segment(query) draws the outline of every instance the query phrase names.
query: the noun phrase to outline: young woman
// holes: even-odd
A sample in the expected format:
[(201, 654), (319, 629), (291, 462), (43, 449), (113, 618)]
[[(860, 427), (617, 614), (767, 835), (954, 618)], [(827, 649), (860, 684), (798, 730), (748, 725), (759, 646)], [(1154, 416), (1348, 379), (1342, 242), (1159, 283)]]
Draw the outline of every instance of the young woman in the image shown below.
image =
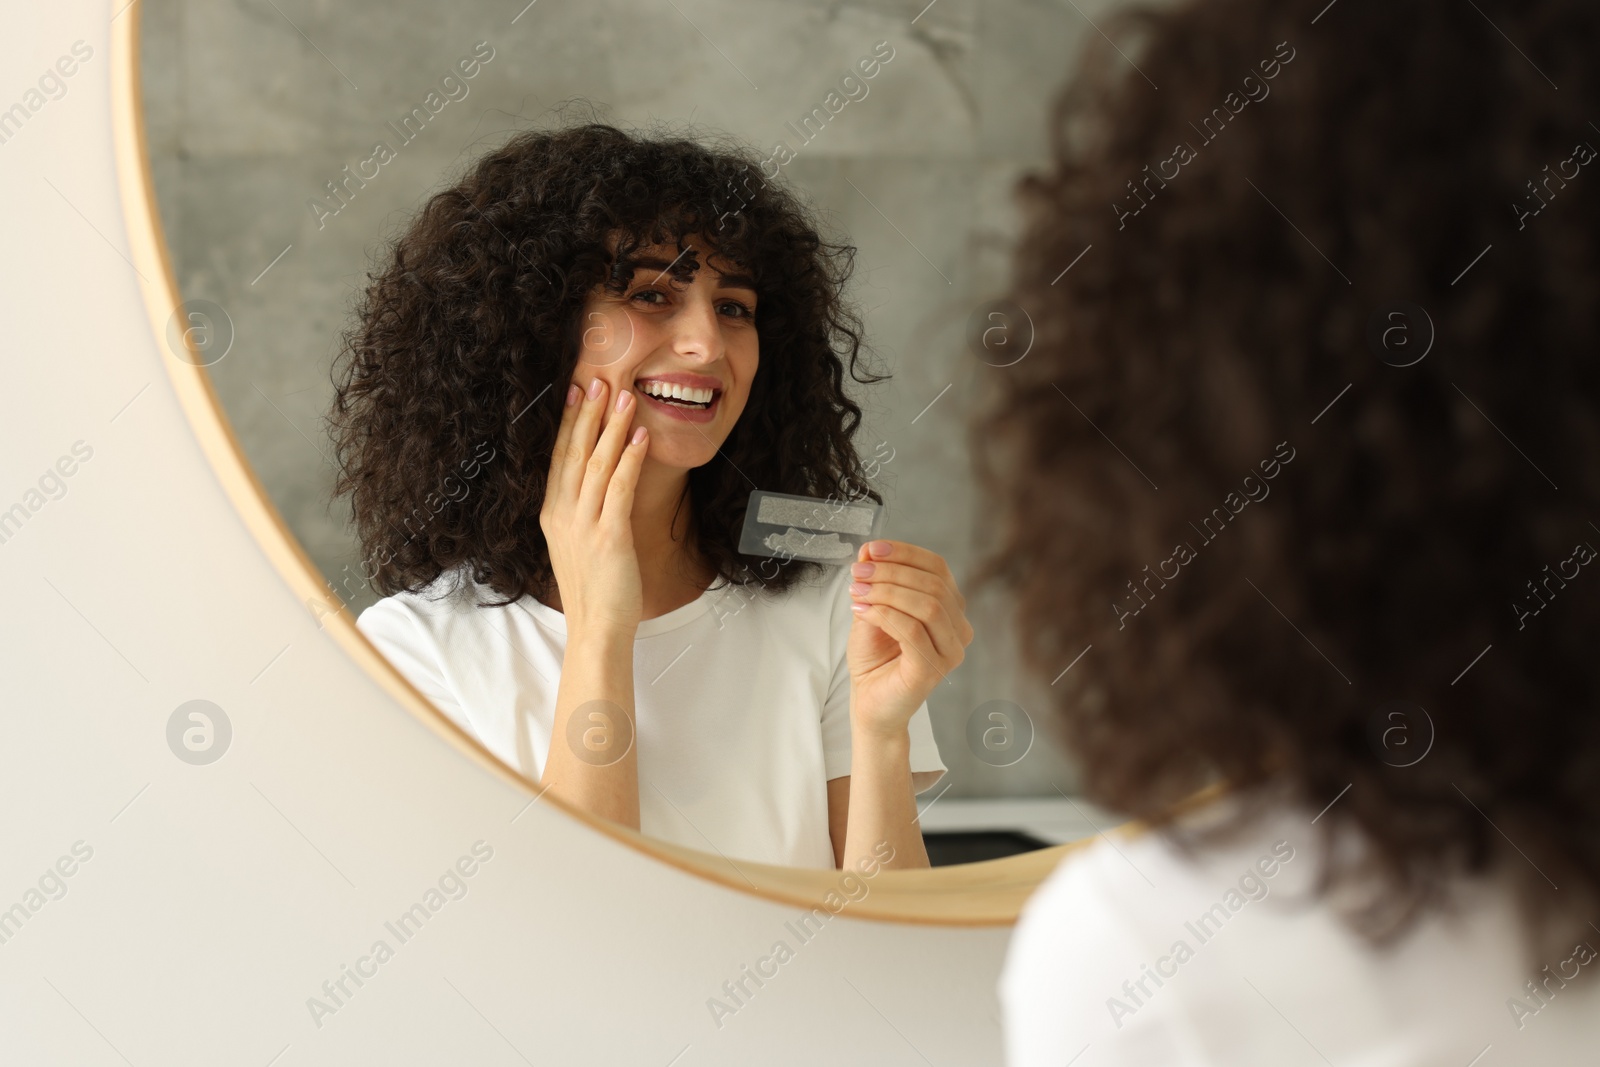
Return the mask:
[[(1440, 1067), (1593, 1063), (1600, 1029), (1600, 572), (1600, 176), (1592, 168), (1600, 138), (1600, 9), (1574, 0), (1283, 4), (1275, 0), (1202, 0), (1136, 12), (1139, 76), (1112, 52), (1060, 100), (1051, 130), (1052, 166), (1025, 183), (1029, 213), (1012, 298), (1036, 323), (1029, 358), (996, 373), (997, 399), (973, 439), (1001, 506), (992, 568), (1016, 594), (1027, 658), (1052, 686), (1056, 723), (1082, 766), (1087, 797), (1163, 831), (1114, 836), (1068, 856), (1024, 908), (1000, 986), (1010, 1067), (1292, 1064)], [(1220, 798), (1183, 806), (1207, 786)]]
[(650, 835), (733, 858), (803, 866), (927, 866), (913, 797), (943, 775), (925, 698), (961, 661), (972, 634), (958, 587), (941, 557), (906, 541), (872, 541), (849, 567), (745, 556), (737, 548), (751, 490), (879, 501), (851, 439), (861, 412), (844, 390), (845, 359), (857, 378), (861, 326), (841, 300), (854, 249), (824, 243), (805, 211), (743, 152), (589, 125), (518, 136), (425, 206), (367, 292), (347, 339), (333, 414), (341, 471), (336, 491), (349, 494), (369, 580), (386, 597), (360, 614), (358, 626), (438, 708), (553, 796)]

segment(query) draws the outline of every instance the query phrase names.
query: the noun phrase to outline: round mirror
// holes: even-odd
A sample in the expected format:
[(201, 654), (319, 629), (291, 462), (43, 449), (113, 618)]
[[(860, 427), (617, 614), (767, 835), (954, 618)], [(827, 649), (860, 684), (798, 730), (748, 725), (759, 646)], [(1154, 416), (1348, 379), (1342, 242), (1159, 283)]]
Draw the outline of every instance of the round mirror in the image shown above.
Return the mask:
[[(604, 5), (405, 4), (364, 19), (330, 9), (216, 9), (151, 0), (126, 13), (137, 60), (120, 89), (137, 100), (144, 173), (128, 174), (169, 257), (170, 306), (151, 309), (176, 357), (171, 366), (202, 440), (252, 528), (308, 610), (412, 708), (479, 761), (605, 832), (725, 884), (800, 900), (845, 860), (855, 672), (878, 645), (852, 638), (855, 567), (888, 543), (892, 565), (948, 575), (971, 635), (905, 723), (909, 796), (884, 807), (910, 815), (900, 861), (867, 911), (892, 920), (1006, 923), (1066, 846), (1108, 828), (1110, 816), (1075, 798), (1075, 771), (1035, 713), (1076, 660), (1037, 680), (1019, 669), (1005, 603), (961, 585), (989, 538), (964, 447), (968, 409), (987, 379), (1027, 358), (1029, 316), (1005, 302), (1016, 180), (1046, 157), (1047, 107), (1083, 44), (1100, 39), (1089, 13), (1008, 2), (975, 7), (669, 4), (644, 16)], [(394, 592), (395, 554), (471, 556), (489, 487), (550, 475), (566, 386), (588, 375), (635, 396), (650, 464), (678, 467), (687, 500), (715, 466), (728, 539), (745, 537), (733, 562), (798, 577), (780, 590), (706, 579), (716, 568), (656, 582), (662, 555), (640, 538), (642, 605), (632, 657), (636, 722), (604, 691), (560, 697), (569, 617), (558, 593), (505, 595), (506, 575), (463, 564), (427, 587)], [(618, 167), (665, 159), (721, 176), (742, 159), (754, 182), (703, 190), (722, 224), (601, 249), (630, 270), (612, 304), (601, 285), (560, 303), (585, 260), (496, 194), (486, 160), (545, 167), (552, 181), (604, 165), (604, 151), (572, 139), (584, 126), (615, 130)], [(431, 412), (379, 404), (374, 338), (383, 315), (406, 305), (405, 284), (437, 303), (444, 275), (409, 271), (395, 251), (440, 255), (455, 222), (471, 217), (480, 251), (499, 243), (508, 272), (485, 271), (471, 306), (504, 316), (505, 368), (557, 367), (509, 387), (518, 409), (476, 438), (460, 414), (470, 377), (410, 378), (407, 396), (434, 398)], [(794, 381), (802, 352), (789, 335), (822, 334), (843, 377), (828, 387), (838, 454), (854, 457), (816, 492), (747, 477), (733, 458), (772, 452), (779, 384)], [(789, 269), (825, 262), (839, 302), (786, 298), (776, 259), (741, 264), (717, 244), (722, 225), (814, 226), (823, 251)], [(569, 766), (634, 764), (638, 832), (544, 780), (554, 745)], [(588, 326), (562, 358), (527, 325), (546, 312)], [(362, 506), (355, 488), (376, 478), (416, 491)], [(524, 508), (506, 529), (544, 547), (546, 533)], [(823, 453), (800, 432), (785, 446), (804, 463)], [(441, 348), (418, 345), (409, 366), (439, 369)], [(662, 170), (636, 175), (650, 189), (690, 179)], [(391, 552), (374, 551), (376, 526), (389, 526)], [(685, 325), (702, 309), (706, 346)], [(452, 188), (486, 198), (451, 207)], [(698, 148), (637, 152), (675, 139)], [(743, 410), (713, 409), (742, 389)], [(442, 474), (429, 463), (448, 452), (456, 467)], [(396, 417), (380, 442), (372, 425)]]

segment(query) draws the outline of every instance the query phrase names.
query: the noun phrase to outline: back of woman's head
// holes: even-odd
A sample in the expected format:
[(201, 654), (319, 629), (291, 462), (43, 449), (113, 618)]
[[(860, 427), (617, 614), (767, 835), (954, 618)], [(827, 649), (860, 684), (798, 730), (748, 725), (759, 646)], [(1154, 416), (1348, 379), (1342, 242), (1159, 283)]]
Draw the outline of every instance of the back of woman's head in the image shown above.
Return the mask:
[[(685, 250), (690, 236), (755, 279), (760, 365), (740, 419), (711, 462), (690, 470), (688, 499), (698, 551), (724, 579), (780, 591), (818, 565), (797, 560), (761, 577), (737, 548), (750, 489), (877, 500), (851, 439), (862, 411), (845, 391), (844, 375), (863, 383), (861, 326), (844, 297), (855, 249), (823, 240), (807, 207), (762, 169), (761, 157), (736, 144), (587, 123), (521, 133), (474, 162), (453, 185), (433, 195), (386, 250), (343, 335), (330, 422), (340, 468), (334, 493), (347, 495), (364, 554), (363, 575), (381, 594), (420, 589), (460, 567), (509, 601), (548, 594), (554, 581), (539, 515), (566, 389), (579, 360), (585, 300), (598, 289), (625, 290), (637, 252), (661, 242)], [(686, 271), (697, 259), (681, 255), (672, 270)]]
[(1007, 530), (987, 561), (1018, 601), (1019, 637), (1028, 662), (1047, 679), (1094, 646), (1051, 690), (1064, 741), (1081, 761), (1087, 795), (1121, 812), (1161, 822), (1181, 798), (1219, 779), (1244, 787), (1280, 781), (1313, 813), (1333, 801), (1316, 830), (1356, 826), (1375, 848), (1382, 890), (1362, 926), (1394, 932), (1461, 873), (1502, 861), (1526, 883), (1535, 912), (1582, 900), (1600, 884), (1600, 723), (1594, 643), (1600, 632), (1600, 321), (1599, 71), (1600, 9), (1576, 1), (1282, 4), (1272, 0), (1210, 0), (1127, 17), (1141, 47), (1095, 53), (1053, 113), (1050, 168), (1021, 184), (1027, 219), (1011, 298), (1035, 323), (1034, 347), (1018, 364), (991, 371), (997, 396), (973, 435), (981, 477), (995, 490)]

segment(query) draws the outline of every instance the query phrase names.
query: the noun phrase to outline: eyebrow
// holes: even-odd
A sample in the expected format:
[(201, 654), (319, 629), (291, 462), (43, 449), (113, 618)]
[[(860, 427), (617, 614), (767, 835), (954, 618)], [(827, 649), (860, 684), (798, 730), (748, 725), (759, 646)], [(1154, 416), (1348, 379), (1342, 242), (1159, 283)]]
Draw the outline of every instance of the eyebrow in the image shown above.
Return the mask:
[[(728, 275), (711, 269), (719, 275), (719, 287), (745, 289), (758, 292), (754, 279), (751, 275), (740, 273), (728, 273)], [(677, 260), (670, 262), (654, 257), (645, 256), (632, 259), (635, 271), (652, 268), (664, 273), (676, 264)], [(677, 258), (682, 259), (682, 254)]]

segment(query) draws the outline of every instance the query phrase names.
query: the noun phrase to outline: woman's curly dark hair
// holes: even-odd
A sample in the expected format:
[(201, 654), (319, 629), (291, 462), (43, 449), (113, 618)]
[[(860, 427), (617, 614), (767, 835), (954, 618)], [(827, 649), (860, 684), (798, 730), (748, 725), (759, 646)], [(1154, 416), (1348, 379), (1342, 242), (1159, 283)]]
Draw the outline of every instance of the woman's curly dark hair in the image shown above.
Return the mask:
[(753, 488), (820, 497), (882, 498), (868, 486), (852, 438), (862, 414), (843, 384), (846, 358), (853, 381), (870, 384), (884, 376), (857, 374), (864, 357), (861, 322), (842, 297), (856, 249), (825, 241), (800, 200), (762, 174), (759, 159), (743, 147), (631, 132), (595, 122), (521, 133), (476, 162), (458, 184), (434, 195), (389, 250), (342, 338), (330, 424), (337, 448), (336, 495), (347, 494), (366, 560), (362, 575), (382, 594), (422, 589), (448, 569), (463, 567), (510, 603), (527, 594), (546, 599), (555, 581), (539, 516), (567, 384), (577, 363), (584, 298), (599, 286), (623, 293), (638, 249), (699, 234), (712, 256), (723, 256), (755, 278), (760, 365), (742, 416), (714, 460), (689, 472), (690, 528), (700, 555), (728, 582), (782, 592), (818, 564), (792, 560), (761, 577), (737, 549), (749, 492)]
[(1277, 0), (1207, 0), (1125, 16), (1140, 51), (1092, 57), (1051, 113), (1051, 166), (1018, 183), (1026, 220), (1011, 298), (1036, 324), (1034, 347), (1017, 365), (991, 371), (995, 391), (971, 437), (981, 481), (993, 491), (1004, 529), (978, 576), (1015, 594), (1025, 661), (1048, 678), (1094, 647), (1052, 690), (1052, 725), (1082, 765), (1086, 795), (1110, 808), (1166, 827), (1182, 797), (1221, 781), (1250, 804), (1232, 826), (1247, 826), (1280, 783), (1321, 819), (1317, 831), (1354, 830), (1373, 846), (1371, 866), (1329, 868), (1327, 879), (1370, 894), (1348, 918), (1381, 941), (1448, 897), (1456, 876), (1495, 867), (1521, 879), (1530, 915), (1593, 902), (1600, 883), (1600, 567), (1585, 566), (1600, 541), (1600, 264), (1600, 170), (1595, 165), (1600, 7), (1564, 0), (1285, 5)]

